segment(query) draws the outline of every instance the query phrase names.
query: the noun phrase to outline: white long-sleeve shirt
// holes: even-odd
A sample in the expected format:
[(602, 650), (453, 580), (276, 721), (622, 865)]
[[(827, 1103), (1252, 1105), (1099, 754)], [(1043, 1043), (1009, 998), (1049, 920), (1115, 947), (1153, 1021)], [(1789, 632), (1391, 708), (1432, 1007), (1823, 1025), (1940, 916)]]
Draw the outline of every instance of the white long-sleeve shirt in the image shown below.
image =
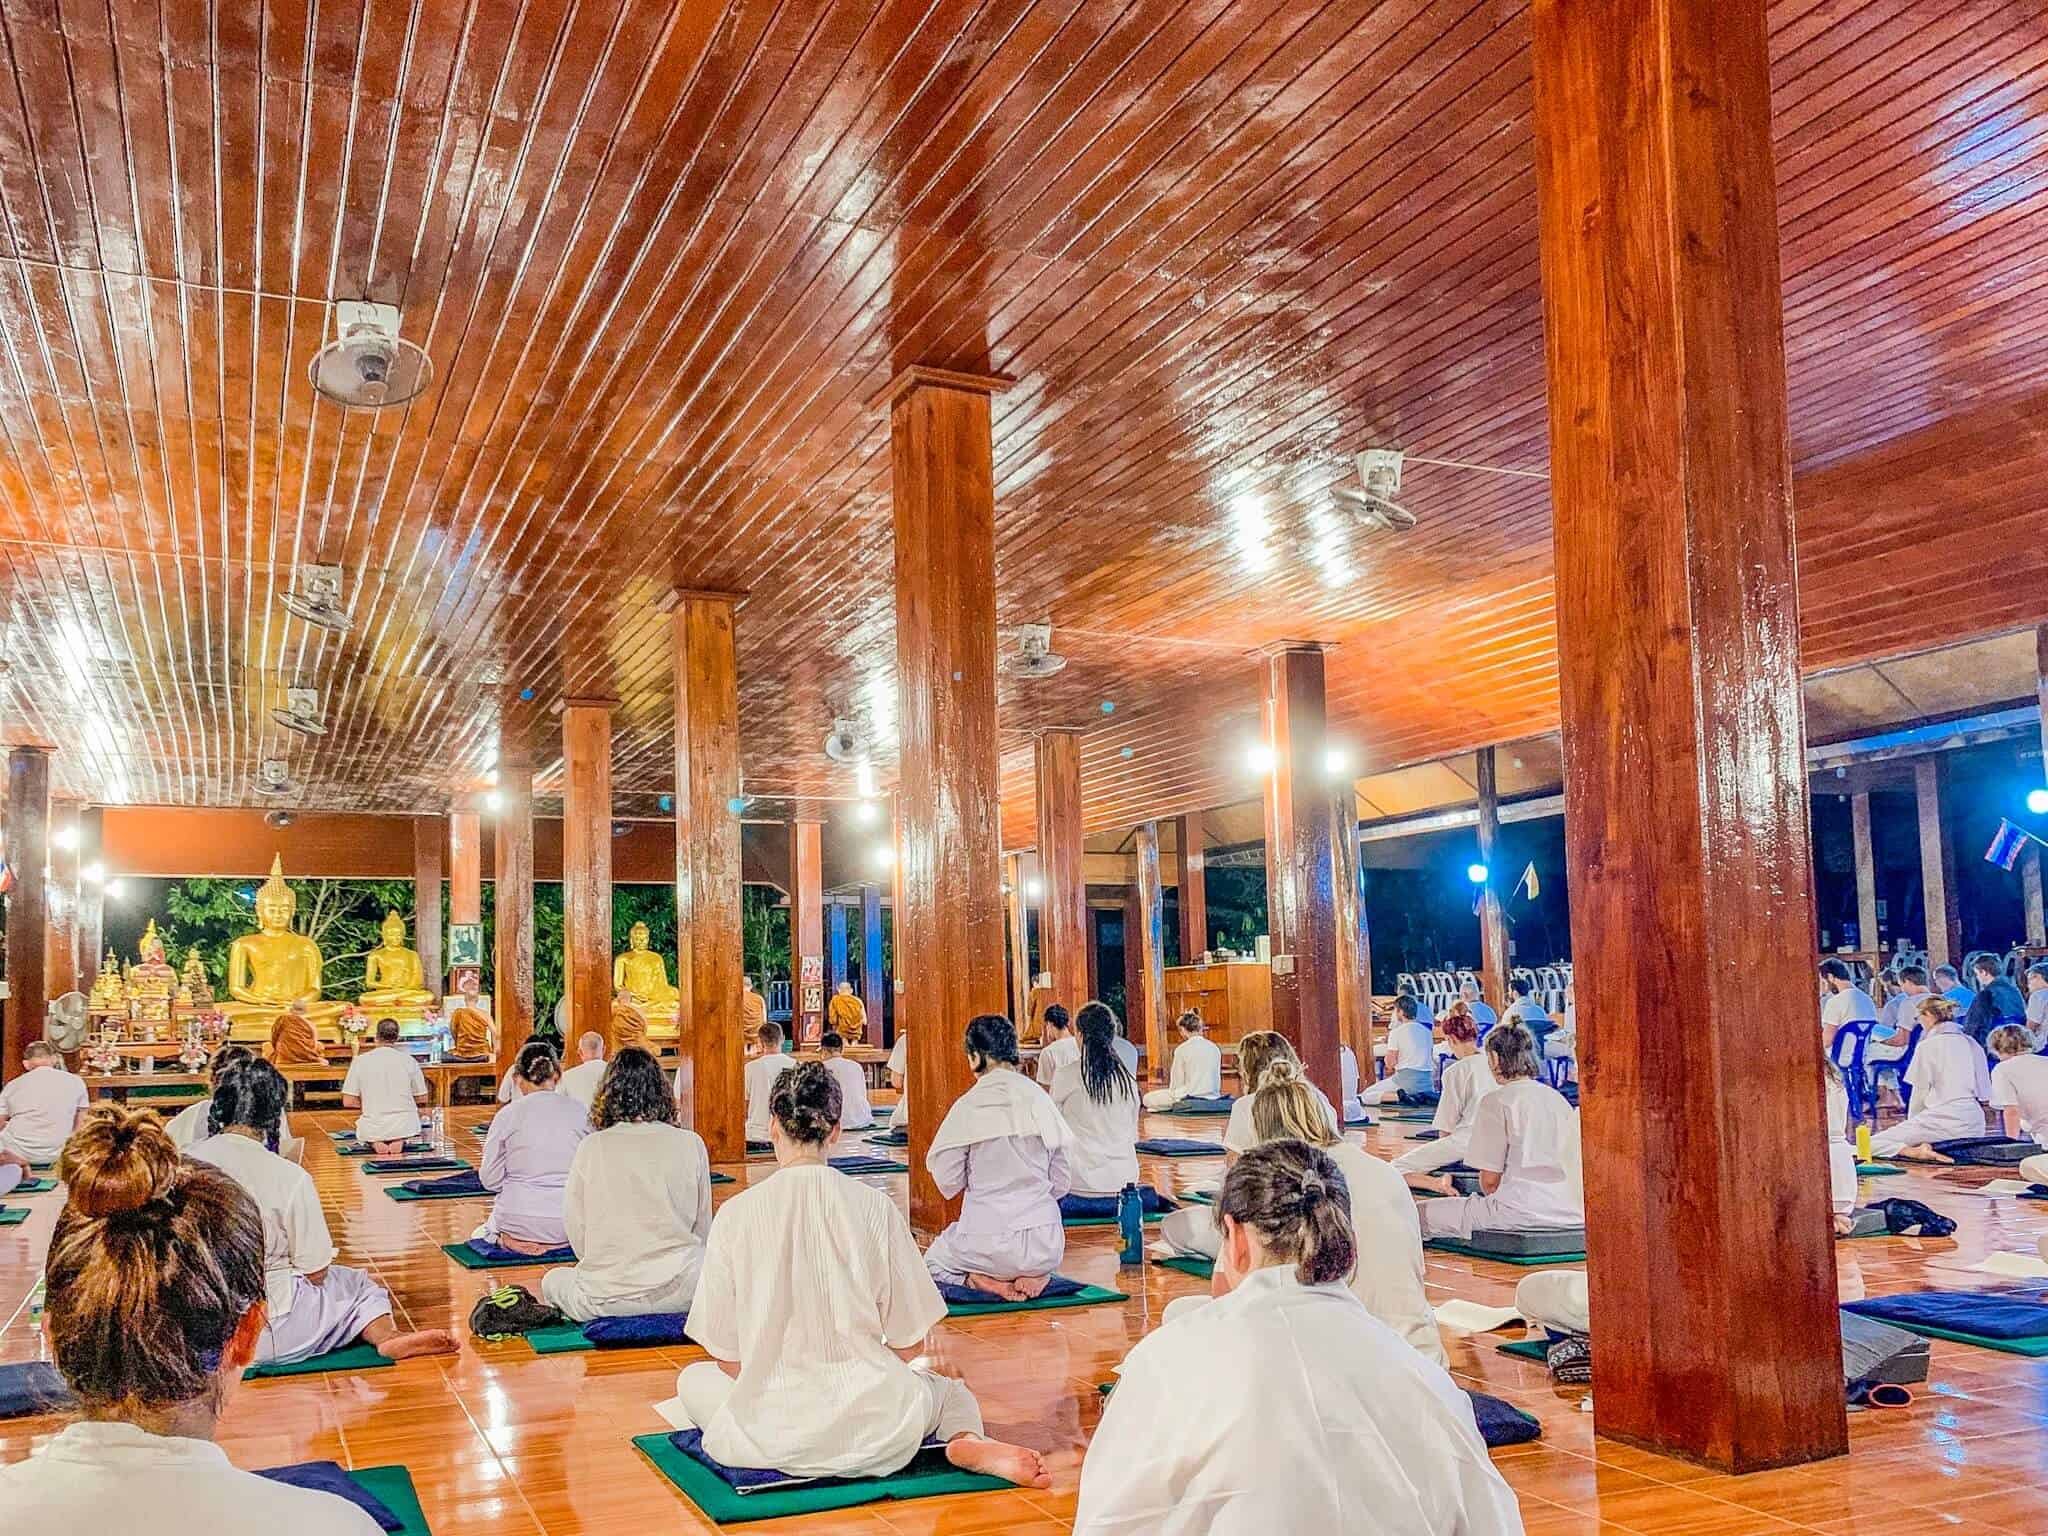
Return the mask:
[(220, 1168), (250, 1195), (260, 1214), (264, 1236), (265, 1291), (269, 1318), (273, 1325), (290, 1314), (296, 1297), (296, 1279), (328, 1268), (336, 1259), (336, 1251), (312, 1177), (304, 1169), (247, 1137), (226, 1132), (199, 1140), (188, 1149), (190, 1156)]
[(565, 1189), (576, 1152), (590, 1132), (588, 1111), (574, 1100), (550, 1089), (525, 1092), (497, 1112), (490, 1123), (478, 1176), (484, 1187), (496, 1194), (489, 1225), (495, 1234), (558, 1247), (568, 1242), (564, 1213)]
[(1060, 1067), (1049, 1092), (1075, 1137), (1067, 1158), (1072, 1175), (1072, 1193), (1084, 1195), (1113, 1195), (1139, 1180), (1139, 1165), (1135, 1145), (1138, 1135), (1141, 1101), (1134, 1088), (1101, 1104), (1089, 1097), (1083, 1081), (1081, 1063), (1077, 1060)]
[(867, 1088), (866, 1075), (859, 1064), (843, 1056), (826, 1058), (824, 1066), (840, 1088), (842, 1100), (840, 1123), (842, 1130), (858, 1130), (870, 1127), (875, 1123)]
[(356, 1135), (363, 1141), (397, 1141), (416, 1136), (422, 1128), (418, 1101), (427, 1095), (427, 1083), (416, 1059), (395, 1046), (382, 1045), (360, 1052), (350, 1064), (341, 1092), (359, 1101)]
[(617, 1124), (589, 1134), (576, 1146), (563, 1194), (562, 1210), (568, 1241), (578, 1256), (576, 1274), (581, 1289), (593, 1303), (630, 1302), (672, 1290), (699, 1274), (712, 1218), (710, 1170), (706, 1145), (694, 1131), (659, 1122)]
[(1187, 1097), (1210, 1098), (1220, 1097), (1222, 1090), (1222, 1054), (1219, 1047), (1201, 1033), (1184, 1038), (1173, 1053), (1168, 1089), (1176, 1101)]

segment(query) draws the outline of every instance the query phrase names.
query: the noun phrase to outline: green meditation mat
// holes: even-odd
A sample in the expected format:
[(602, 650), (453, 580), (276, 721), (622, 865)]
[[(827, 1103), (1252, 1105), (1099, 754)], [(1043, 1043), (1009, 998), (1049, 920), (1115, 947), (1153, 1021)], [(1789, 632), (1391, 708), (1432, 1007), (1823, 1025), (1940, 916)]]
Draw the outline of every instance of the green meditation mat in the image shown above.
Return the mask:
[(578, 1352), (594, 1352), (596, 1347), (584, 1334), (584, 1324), (576, 1322), (563, 1323), (534, 1329), (517, 1336), (530, 1345), (536, 1354), (547, 1355)]
[(1380, 1110), (1376, 1113), (1378, 1120), (1384, 1122), (1413, 1123), (1428, 1123), (1434, 1120), (1436, 1111), (1432, 1108), (1416, 1108), (1418, 1109)]
[(1424, 1248), (1522, 1267), (1536, 1267), (1584, 1262), (1587, 1256), (1584, 1252), (1518, 1255), (1506, 1255), (1484, 1251), (1462, 1240), (1448, 1237), (1434, 1237), (1425, 1241)]
[(415, 1157), (410, 1159), (388, 1160), (368, 1159), (359, 1164), (365, 1173), (378, 1175), (419, 1175), (474, 1171), (473, 1165), (460, 1159)]
[(373, 1346), (366, 1343), (359, 1343), (292, 1363), (269, 1362), (252, 1366), (244, 1371), (244, 1381), (335, 1372), (350, 1372), (391, 1367), (396, 1362), (385, 1357)]
[(422, 1192), (409, 1189), (400, 1184), (382, 1186), (384, 1194), (391, 1200), (403, 1203), (419, 1201), (463, 1199), (473, 1200), (480, 1199), (488, 1200), (495, 1198), (492, 1192), (486, 1190), (472, 1191), (446, 1191)]
[[(1111, 1215), (1098, 1217), (1064, 1217), (1062, 1223), (1065, 1228), (1115, 1227), (1120, 1223), (1118, 1217)], [(1143, 1215), (1143, 1224), (1150, 1225), (1159, 1222), (1167, 1212), (1150, 1212)]]
[(22, 1224), (28, 1219), (30, 1212), (27, 1207), (0, 1207), (0, 1227), (12, 1226)]
[(1184, 1204), (1209, 1205), (1213, 1206), (1216, 1201), (1216, 1193), (1208, 1191), (1177, 1193), (1174, 1198)]
[[(1859, 1177), (1878, 1177), (1904, 1175), (1907, 1169), (1888, 1164), (1887, 1163), (1859, 1163), (1856, 1168), (1856, 1172)], [(1955, 1165), (1943, 1165), (1929, 1164), (1930, 1167), (1942, 1167)]]
[(1544, 1337), (1534, 1337), (1498, 1344), (1497, 1349), (1499, 1353), (1547, 1364), (1548, 1340)]
[(55, 1178), (36, 1178), (24, 1182), (16, 1186), (10, 1193), (17, 1195), (32, 1195), (52, 1192), (58, 1187)]
[(1123, 1302), (1130, 1299), (1125, 1293), (1096, 1286), (1086, 1286), (1078, 1291), (1064, 1295), (1016, 1301), (1005, 1300), (982, 1303), (948, 1303), (947, 1311), (948, 1318), (967, 1318), (1026, 1311), (1070, 1308)]
[(442, 1245), (441, 1251), (464, 1268), (472, 1270), (545, 1266), (577, 1262), (573, 1257), (561, 1258), (521, 1255), (503, 1258), (485, 1258), (464, 1243)]
[(856, 1507), (868, 1504), (1007, 1489), (1016, 1486), (1000, 1478), (963, 1472), (948, 1465), (936, 1470), (924, 1470), (926, 1459), (921, 1456), (908, 1468), (889, 1477), (813, 1484), (741, 1494), (702, 1464), (675, 1448), (666, 1432), (633, 1437), (632, 1445), (709, 1519), (719, 1524), (734, 1524)]
[(1177, 1271), (1204, 1280), (1212, 1278), (1214, 1271), (1214, 1261), (1193, 1256), (1175, 1256), (1166, 1258), (1157, 1258), (1150, 1261), (1154, 1266)]
[(376, 1467), (350, 1470), (349, 1476), (383, 1503), (393, 1516), (405, 1522), (398, 1529), (386, 1536), (432, 1536), (409, 1470), (400, 1464)]
[(734, 1176), (715, 1171), (711, 1173), (709, 1181), (711, 1185), (730, 1184), (736, 1182)]
[(2013, 1338), (1995, 1338), (1918, 1322), (1886, 1318), (1877, 1320), (1926, 1338), (1959, 1343), (2035, 1359), (2048, 1358), (2048, 1336), (2029, 1336)]
[[(372, 1144), (350, 1141), (336, 1141), (335, 1150), (338, 1155), (345, 1157), (366, 1157), (373, 1154)], [(415, 1138), (408, 1138), (402, 1155), (415, 1157), (429, 1155), (436, 1151), (431, 1142)]]

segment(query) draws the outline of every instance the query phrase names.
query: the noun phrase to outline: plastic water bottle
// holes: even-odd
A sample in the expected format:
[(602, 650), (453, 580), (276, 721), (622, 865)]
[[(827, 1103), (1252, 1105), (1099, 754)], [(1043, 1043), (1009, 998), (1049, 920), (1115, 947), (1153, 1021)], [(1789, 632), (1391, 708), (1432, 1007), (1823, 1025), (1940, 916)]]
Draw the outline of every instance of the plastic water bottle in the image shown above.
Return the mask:
[(1118, 1227), (1122, 1242), (1119, 1262), (1124, 1265), (1136, 1265), (1144, 1263), (1143, 1210), (1142, 1200), (1136, 1184), (1126, 1184), (1120, 1193), (1118, 1203)]
[(445, 1152), (448, 1148), (445, 1121), (445, 1109), (437, 1106), (431, 1113), (431, 1139), (436, 1151)]
[(46, 1308), (46, 1282), (39, 1278), (32, 1290), (29, 1303), (29, 1323), (36, 1342), (38, 1360), (48, 1360), (48, 1344), (44, 1329), (44, 1315)]

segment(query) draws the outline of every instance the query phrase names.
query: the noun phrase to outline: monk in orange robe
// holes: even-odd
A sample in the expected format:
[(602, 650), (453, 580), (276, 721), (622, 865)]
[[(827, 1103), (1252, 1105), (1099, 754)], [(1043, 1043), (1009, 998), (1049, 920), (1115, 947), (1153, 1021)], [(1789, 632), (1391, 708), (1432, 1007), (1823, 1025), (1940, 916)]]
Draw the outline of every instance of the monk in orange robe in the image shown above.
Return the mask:
[(647, 1047), (648, 1017), (636, 1006), (622, 997), (615, 997), (612, 1010), (612, 1049), (614, 1053), (629, 1046)]
[(459, 1060), (484, 1060), (493, 1057), (495, 1048), (490, 1017), (480, 1010), (464, 1006), (456, 1008), (450, 1015), (453, 1056)]
[(834, 996), (828, 1001), (826, 1013), (826, 1029), (839, 1034), (846, 1045), (856, 1045), (864, 1040), (867, 1017), (862, 1000), (854, 994), (851, 983), (843, 981), (838, 984)]
[(745, 1043), (750, 1048), (756, 1043), (760, 1026), (768, 1019), (765, 999), (753, 989), (751, 978), (743, 977), (742, 1016)]
[(323, 1065), (326, 1058), (317, 1034), (311, 1022), (303, 1015), (295, 1011), (288, 1011), (277, 1016), (272, 1026), (268, 1049), (270, 1063), (280, 1068), (298, 1065)]

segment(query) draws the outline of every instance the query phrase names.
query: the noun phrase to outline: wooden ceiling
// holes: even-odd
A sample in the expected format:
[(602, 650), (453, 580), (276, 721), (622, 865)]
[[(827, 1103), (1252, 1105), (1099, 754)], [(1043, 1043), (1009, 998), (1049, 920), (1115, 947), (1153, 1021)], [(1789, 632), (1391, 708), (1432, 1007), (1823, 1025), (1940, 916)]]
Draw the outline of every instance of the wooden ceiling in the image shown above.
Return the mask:
[[(806, 802), (854, 789), (818, 746), (835, 715), (871, 728), (885, 785), (893, 768), (893, 626), (886, 424), (869, 402), (911, 361), (1015, 375), (996, 412), (1001, 624), (1052, 620), (1063, 674), (1002, 689), (1007, 841), (1031, 841), (1030, 731), (1081, 724), (1091, 827), (1241, 800), (1258, 684), (1247, 651), (1282, 636), (1329, 641), (1333, 718), (1367, 772), (1556, 727), (1550, 521), (1542, 478), (1411, 463), (1403, 498), (1422, 521), (1397, 540), (1362, 533), (1328, 496), (1361, 447), (1540, 473), (1546, 455), (1526, 12), (1505, 0), (1053, 0), (683, 5), (645, 0), (0, 0), (0, 582), (11, 683), (0, 735), (55, 745), (60, 792), (110, 803), (249, 804), (260, 759), (287, 758), (309, 808), (416, 811), (481, 782), (505, 736), (535, 742), (544, 785), (557, 769), (548, 703), (566, 694), (618, 696), (615, 783), (640, 796), (671, 787), (668, 597), (677, 584), (741, 589), (742, 730), (749, 789)], [(1808, 669), (1838, 667), (2048, 618), (2048, 15), (2035, 0), (1787, 0), (1772, 10), (1790, 379)], [(435, 387), (409, 408), (363, 416), (315, 402), (306, 373), (339, 298), (392, 302), (435, 363)], [(278, 599), (311, 562), (343, 564), (354, 629), (337, 639), (287, 616)], [(287, 685), (318, 689), (331, 732), (311, 742), (268, 723)]]

